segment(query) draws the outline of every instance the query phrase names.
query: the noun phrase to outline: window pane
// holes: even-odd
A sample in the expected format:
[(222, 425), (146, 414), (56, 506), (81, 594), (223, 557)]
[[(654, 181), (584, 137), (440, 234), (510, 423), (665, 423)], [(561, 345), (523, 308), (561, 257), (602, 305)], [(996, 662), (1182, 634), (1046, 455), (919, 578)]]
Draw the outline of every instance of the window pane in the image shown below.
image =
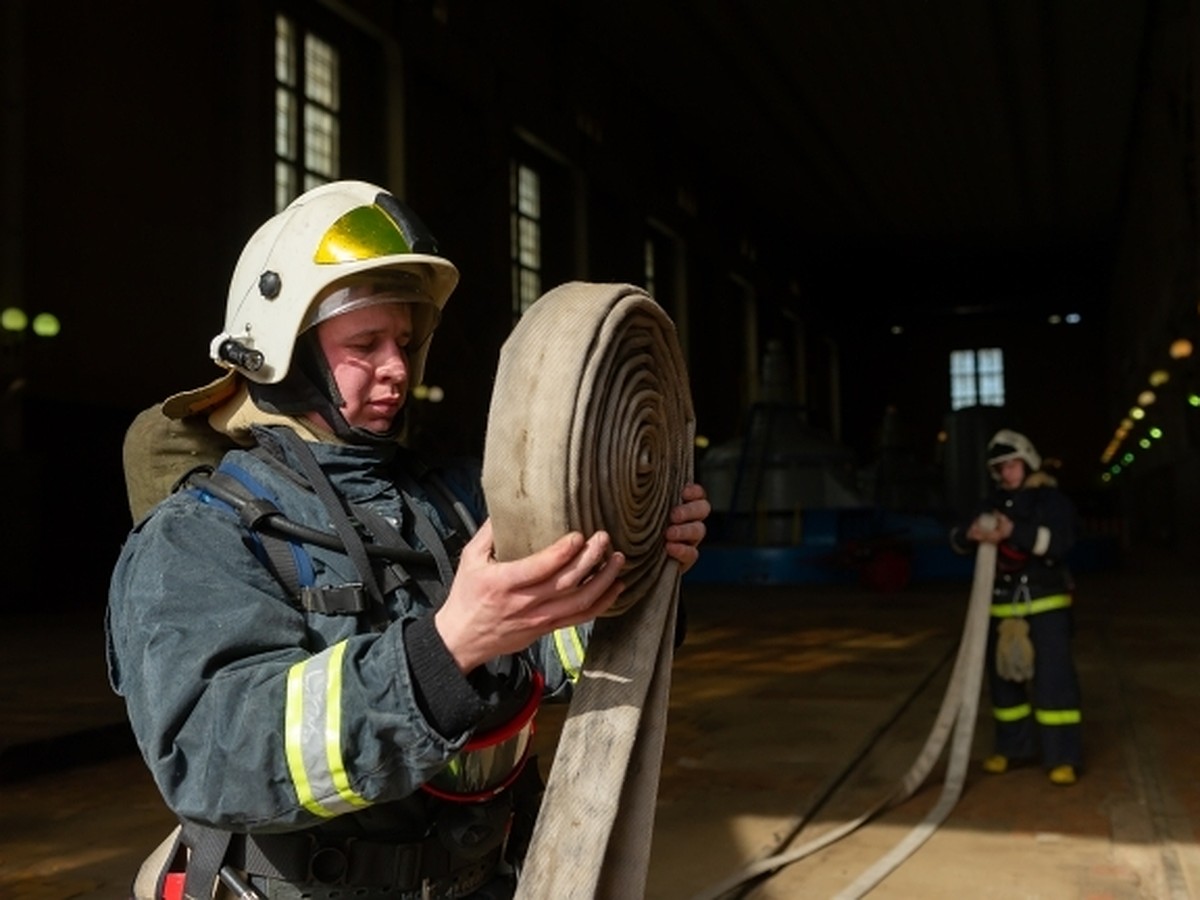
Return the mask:
[(950, 362), (950, 371), (952, 375), (973, 374), (975, 367), (975, 356), (974, 351), (968, 350), (951, 351)]
[(278, 82), (292, 87), (296, 87), (295, 56), (293, 52), (294, 42), (294, 35), (291, 23), (285, 16), (277, 15), (276, 20), (275, 65), (275, 77)]
[(305, 97), (333, 111), (337, 111), (339, 107), (339, 85), (338, 56), (336, 50), (326, 42), (310, 34), (305, 37)]
[(310, 104), (305, 108), (305, 168), (329, 180), (338, 174), (339, 123), (335, 116)]
[(520, 166), (518, 172), (518, 199), (517, 208), (521, 214), (534, 218), (540, 218), (540, 185), (537, 173), (526, 166)]
[(275, 152), (277, 156), (290, 160), (296, 160), (296, 107), (293, 96), (285, 88), (277, 87), (276, 94)]
[(292, 199), (299, 194), (296, 188), (297, 176), (295, 167), (281, 160), (277, 160), (275, 167), (275, 208), (276, 212), (282, 211)]
[(520, 274), (520, 308), (523, 313), (541, 296), (541, 282), (539, 273), (524, 268)]
[(977, 404), (977, 398), (975, 374), (975, 352), (971, 350), (951, 351), (950, 360), (950, 382), (951, 406), (952, 410), (956, 410)]
[(519, 253), (518, 260), (523, 267), (539, 269), (541, 265), (540, 256), (540, 229), (537, 222), (527, 219), (521, 219), (519, 223)]
[(981, 374), (979, 380), (980, 404), (990, 406), (1004, 406), (1004, 389), (1002, 376), (993, 374)]

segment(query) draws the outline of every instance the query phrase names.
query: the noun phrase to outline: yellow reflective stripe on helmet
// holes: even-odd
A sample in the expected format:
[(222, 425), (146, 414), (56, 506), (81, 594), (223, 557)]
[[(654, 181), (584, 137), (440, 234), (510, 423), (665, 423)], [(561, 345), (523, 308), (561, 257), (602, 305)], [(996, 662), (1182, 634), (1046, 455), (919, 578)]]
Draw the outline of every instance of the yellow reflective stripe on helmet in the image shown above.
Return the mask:
[(1031, 615), (1057, 609), (1066, 608), (1072, 605), (1072, 597), (1068, 594), (1060, 594), (1039, 598), (1034, 600), (995, 604), (991, 605), (991, 613), (993, 617), (1004, 618)]
[(344, 641), (292, 667), (288, 672), (285, 711), (285, 749), (289, 771), (300, 803), (313, 814), (327, 818), (355, 810), (370, 804), (351, 788), (342, 757), (340, 744), (342, 667), (346, 646)]
[(995, 719), (1003, 722), (1013, 722), (1030, 716), (1032, 712), (1031, 704), (1025, 703), (1017, 706), (1004, 708), (993, 708), (993, 714)]
[(1039, 710), (1035, 711), (1035, 718), (1039, 724), (1049, 726), (1077, 725), (1081, 723), (1081, 712), (1077, 709), (1053, 710)]
[(412, 253), (411, 247), (394, 220), (379, 205), (357, 207), (342, 215), (324, 234), (319, 242), (314, 255), (314, 262), (320, 264), (339, 263), (371, 259), (384, 256)]
[(575, 626), (555, 630), (554, 637), (556, 650), (561, 664), (569, 680), (573, 683), (577, 682), (580, 676), (585, 656), (585, 649)]

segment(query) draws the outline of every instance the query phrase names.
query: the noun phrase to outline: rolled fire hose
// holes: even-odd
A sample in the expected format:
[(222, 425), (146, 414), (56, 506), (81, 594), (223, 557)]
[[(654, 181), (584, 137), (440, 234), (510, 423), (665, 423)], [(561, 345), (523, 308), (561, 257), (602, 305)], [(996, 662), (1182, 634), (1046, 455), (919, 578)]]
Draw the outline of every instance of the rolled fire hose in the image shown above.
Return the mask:
[(627, 588), (609, 614), (596, 622), (552, 762), (541, 809), (517, 886), (517, 900), (633, 900), (644, 895), (666, 720), (679, 568), (664, 552), (664, 529), (684, 484), (692, 479), (694, 419), (685, 367), (670, 318), (645, 292), (634, 286), (572, 282), (549, 291), (527, 310), (502, 348), (490, 408), (484, 453), (483, 482), (498, 560), (516, 559), (543, 548), (568, 532), (605, 530), (628, 561), (621, 577)]
[(907, 800), (927, 778), (953, 734), (944, 785), (935, 805), (918, 824), (847, 887), (837, 894), (833, 900), (855, 900), (864, 896), (914, 853), (947, 817), (961, 795), (974, 734), (983, 673), (995, 571), (996, 545), (989, 543), (978, 544), (971, 592), (962, 635), (950, 680), (933, 727), (914, 763), (892, 792), (860, 815), (827, 831), (805, 844), (758, 860), (716, 884), (692, 896), (691, 900), (717, 900), (750, 880), (799, 861), (847, 836), (883, 811)]

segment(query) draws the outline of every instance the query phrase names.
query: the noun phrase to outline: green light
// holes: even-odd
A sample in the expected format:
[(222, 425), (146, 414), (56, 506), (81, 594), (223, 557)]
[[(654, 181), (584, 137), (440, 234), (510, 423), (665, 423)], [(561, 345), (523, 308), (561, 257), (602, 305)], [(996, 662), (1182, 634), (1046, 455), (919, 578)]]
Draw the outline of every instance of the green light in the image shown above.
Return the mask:
[(1135, 458), (1131, 452), (1126, 452), (1122, 458), (1123, 464), (1127, 465), (1131, 464)]
[(1156, 427), (1152, 427), (1149, 431), (1150, 437), (1154, 439), (1160, 439), (1163, 435), (1161, 428)]
[(14, 307), (7, 307), (0, 314), (0, 328), (6, 331), (18, 332), (22, 331), (27, 327), (28, 321), (26, 314), (22, 309)]
[(1100, 477), (1102, 481), (1106, 483), (1112, 481), (1112, 474), (1108, 472), (1103, 472)]
[(1200, 407), (1200, 395), (1193, 393), (1188, 396), (1187, 401), (1192, 407)]
[(48, 338), (57, 336), (60, 331), (60, 323), (56, 316), (50, 313), (40, 313), (33, 318), (32, 327), (33, 332), (40, 337)]
[(1119, 475), (1122, 469), (1119, 464), (1115, 464), (1111, 467), (1111, 471), (1113, 475)]
[(1147, 438), (1143, 438), (1139, 440), (1139, 446), (1143, 449), (1149, 449), (1151, 445), (1151, 441)]

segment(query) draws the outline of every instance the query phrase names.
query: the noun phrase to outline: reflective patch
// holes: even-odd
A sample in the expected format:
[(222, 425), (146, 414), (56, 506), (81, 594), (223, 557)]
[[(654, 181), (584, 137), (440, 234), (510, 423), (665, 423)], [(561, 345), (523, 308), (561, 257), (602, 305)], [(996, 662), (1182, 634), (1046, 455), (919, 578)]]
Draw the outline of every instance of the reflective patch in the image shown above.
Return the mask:
[(1035, 717), (1038, 723), (1047, 726), (1055, 726), (1076, 725), (1081, 723), (1081, 712), (1075, 708), (1065, 710), (1036, 710)]
[(1014, 722), (1029, 717), (1032, 713), (1032, 708), (1030, 704), (1026, 703), (1017, 706), (1005, 708), (993, 708), (993, 714), (995, 719), (1002, 722)]
[(351, 788), (344, 764), (340, 746), (342, 666), (346, 645), (344, 641), (292, 667), (288, 672), (285, 720), (285, 746), (289, 771), (300, 803), (315, 815), (328, 818), (356, 810), (370, 804)]
[(1072, 596), (1067, 594), (1049, 596), (1027, 601), (1009, 603), (993, 604), (990, 609), (992, 617), (1003, 618), (1036, 614), (1056, 609), (1066, 608), (1072, 606)]
[(573, 683), (577, 682), (580, 676), (585, 657), (585, 649), (575, 626), (555, 630), (554, 637), (556, 650), (561, 664), (569, 680)]

